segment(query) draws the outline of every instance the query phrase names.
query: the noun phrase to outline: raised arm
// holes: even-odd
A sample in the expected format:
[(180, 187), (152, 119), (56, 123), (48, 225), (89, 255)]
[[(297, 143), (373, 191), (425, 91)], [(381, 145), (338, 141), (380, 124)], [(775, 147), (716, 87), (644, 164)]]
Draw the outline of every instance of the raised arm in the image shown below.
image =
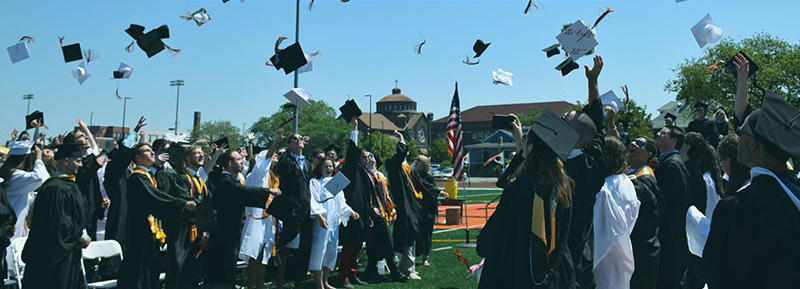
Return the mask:
[(598, 80), (598, 76), (599, 76), (604, 64), (601, 56), (598, 55), (594, 57), (594, 66), (590, 69), (588, 65), (584, 65), (586, 76), (588, 80), (588, 102), (590, 103), (594, 100), (599, 99), (600, 95), (599, 93)]
[(78, 118), (76, 120), (78, 124), (81, 131), (85, 134), (87, 139), (88, 139), (90, 147), (90, 153), (95, 155), (99, 154), (99, 150), (95, 139), (93, 135), (86, 124), (82, 119)]
[(267, 155), (265, 156), (267, 159), (271, 159), (272, 157), (276, 152), (280, 144), (283, 140), (283, 131), (280, 127), (277, 131), (277, 137), (268, 150)]
[(749, 65), (749, 61), (741, 54), (737, 54), (734, 59), (734, 65), (737, 70), (737, 76), (738, 82), (735, 105), (735, 116), (740, 122), (744, 121), (745, 116), (748, 105), (748, 87)]
[(618, 131), (614, 122), (615, 113), (613, 109), (607, 106), (603, 108), (606, 113), (606, 122), (607, 130), (609, 135), (614, 136), (621, 139), (621, 136)]
[(391, 167), (396, 168), (400, 166), (408, 153), (408, 147), (405, 142), (403, 135), (397, 131), (394, 131), (394, 136), (398, 138), (399, 140), (396, 147), (396, 153), (392, 157), (385, 161), (386, 168), (391, 170)]

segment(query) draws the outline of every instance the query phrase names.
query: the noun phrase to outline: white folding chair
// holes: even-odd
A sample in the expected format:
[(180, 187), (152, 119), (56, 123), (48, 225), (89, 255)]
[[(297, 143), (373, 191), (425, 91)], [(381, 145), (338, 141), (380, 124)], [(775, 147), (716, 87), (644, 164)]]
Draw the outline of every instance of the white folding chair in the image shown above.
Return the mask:
[[(123, 258), (121, 245), (116, 240), (105, 240), (101, 241), (95, 241), (90, 243), (90, 245), (82, 250), (82, 259), (87, 260), (93, 260), (118, 256), (119, 256), (122, 261)], [(112, 280), (107, 280), (90, 283), (86, 284), (88, 288), (117, 288), (117, 279), (110, 279)], [(86, 281), (86, 272), (83, 261), (81, 263), (81, 269)]]
[(11, 264), (14, 268), (14, 273), (16, 274), (16, 278), (17, 288), (21, 289), (22, 285), (21, 286), (23, 277), (25, 264), (22, 260), (22, 252), (28, 237), (18, 237), (11, 240), (11, 248), (13, 256), (13, 264)]

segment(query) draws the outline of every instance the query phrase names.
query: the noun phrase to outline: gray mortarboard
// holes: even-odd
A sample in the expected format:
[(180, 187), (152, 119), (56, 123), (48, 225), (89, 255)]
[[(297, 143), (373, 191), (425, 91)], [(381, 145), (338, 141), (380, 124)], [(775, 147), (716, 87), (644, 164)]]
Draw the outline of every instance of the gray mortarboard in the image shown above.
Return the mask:
[(558, 65), (555, 69), (561, 71), (562, 76), (565, 76), (570, 73), (574, 70), (579, 68), (579, 65), (571, 58), (567, 58)]
[(83, 56), (81, 48), (79, 43), (75, 43), (70, 45), (62, 46), (62, 51), (64, 58), (65, 63), (67, 63), (83, 59)]
[(701, 48), (708, 44), (712, 44), (718, 42), (722, 38), (723, 34), (722, 29), (715, 25), (709, 13), (704, 18), (699, 21), (696, 25), (691, 28), (693, 34), (695, 39), (700, 47)]
[(187, 135), (177, 135), (173, 133), (166, 133), (164, 136), (164, 138), (168, 141), (175, 143), (181, 144), (182, 143), (189, 143), (186, 139)]
[[(751, 59), (749, 57), (744, 51), (740, 51), (736, 54), (742, 54), (748, 62), (749, 63), (749, 67), (748, 78), (752, 76), (759, 68), (759, 66)], [(735, 54), (725, 65), (725, 72), (735, 75), (733, 76), (737, 76), (738, 74), (736, 67), (734, 63), (736, 56)]]
[(604, 94), (600, 97), (602, 105), (605, 106), (609, 106), (613, 109), (615, 113), (620, 111), (624, 109), (624, 105), (616, 95), (612, 89)]
[(140, 25), (132, 24), (124, 31), (127, 33), (135, 40), (137, 44), (146, 54), (150, 58), (164, 50), (166, 46), (162, 39), (166, 39), (170, 37), (169, 29), (167, 25), (163, 25), (144, 34), (144, 27)]
[(223, 146), (229, 148), (230, 148), (229, 140), (228, 136), (226, 136), (219, 139), (214, 142), (216, 144), (217, 148), (223, 148)]
[(503, 84), (508, 86), (513, 87), (513, 82), (512, 84), (513, 76), (515, 76), (511, 73), (498, 68), (498, 69), (492, 71), (493, 83), (494, 84)]
[(548, 59), (549, 58), (555, 55), (561, 54), (560, 53), (560, 44), (555, 44), (543, 49), (544, 53), (545, 51)]
[(82, 85), (91, 75), (90, 71), (88, 69), (88, 65), (86, 61), (83, 61), (78, 67), (74, 68), (72, 73), (74, 78), (75, 78), (80, 82), (78, 83)]
[(31, 126), (31, 122), (34, 120), (38, 120), (38, 125), (40, 126), (44, 126), (43, 112), (36, 110), (30, 114), (25, 117), (26, 127), (26, 129), (30, 129), (35, 127)]
[(486, 43), (482, 40), (481, 39), (477, 39), (473, 46), (473, 50), (475, 54), (474, 58), (477, 58), (481, 56), (484, 51), (492, 44), (490, 43)]
[(12, 64), (30, 58), (30, 56), (27, 45), (26, 41), (20, 41), (14, 45), (8, 47), (7, 50)]
[(310, 99), (311, 95), (307, 90), (300, 88), (294, 88), (288, 92), (284, 94), (285, 99), (286, 98), (299, 109), (301, 109), (310, 106), (308, 99)]
[(190, 15), (192, 17), (188, 19), (194, 20), (197, 25), (197, 26), (201, 26), (205, 24), (211, 20), (211, 16), (210, 15), (206, 10), (205, 8), (200, 8), (200, 9)]
[(9, 154), (12, 155), (27, 155), (31, 150), (35, 142), (31, 141), (14, 141), (9, 144)]
[(768, 149), (772, 147), (781, 151), (792, 158), (800, 158), (800, 126), (800, 110), (784, 99), (772, 92), (768, 91), (765, 95), (760, 114), (754, 129), (754, 135), (761, 141), (765, 141), (770, 144), (764, 146)]
[(66, 143), (56, 147), (56, 151), (53, 158), (56, 160), (67, 158), (79, 158), (83, 156), (83, 151), (82, 153), (83, 146), (82, 144), (74, 143)]
[(281, 50), (270, 58), (271, 62), (277, 70), (284, 69), (285, 74), (289, 74), (294, 71), (308, 63), (305, 56), (299, 43), (295, 42), (295, 43)]
[(576, 60), (590, 52), (599, 44), (593, 32), (586, 23), (581, 20), (578, 20), (566, 28), (562, 29), (561, 33), (556, 38), (559, 43), (573, 60)]
[(578, 139), (579, 135), (563, 120), (551, 110), (549, 108), (544, 110), (540, 116), (529, 128), (528, 135), (534, 134), (540, 138), (562, 161), (566, 160)]
[(343, 118), (346, 122), (350, 122), (352, 118), (357, 117), (362, 115), (362, 112), (354, 100), (350, 99), (352, 100), (347, 100), (344, 105), (342, 105), (339, 109), (341, 113), (341, 118)]
[(667, 112), (664, 117), (665, 121), (669, 120), (673, 122), (677, 119), (677, 116), (669, 112)]
[(113, 78), (116, 79), (126, 79), (130, 78), (131, 75), (133, 70), (133, 67), (124, 62), (121, 62), (118, 69), (113, 72)]

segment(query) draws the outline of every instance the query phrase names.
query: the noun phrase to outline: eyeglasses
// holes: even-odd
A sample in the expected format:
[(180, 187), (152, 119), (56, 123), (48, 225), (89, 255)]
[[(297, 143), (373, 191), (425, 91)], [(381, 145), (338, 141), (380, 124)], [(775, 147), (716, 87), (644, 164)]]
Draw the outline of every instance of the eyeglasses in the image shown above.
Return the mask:
[(632, 144), (633, 144), (637, 147), (643, 147), (647, 144), (645, 142), (638, 139), (637, 139), (632, 142)]
[(292, 142), (297, 141), (302, 139), (299, 137), (293, 136), (289, 138), (290, 142)]

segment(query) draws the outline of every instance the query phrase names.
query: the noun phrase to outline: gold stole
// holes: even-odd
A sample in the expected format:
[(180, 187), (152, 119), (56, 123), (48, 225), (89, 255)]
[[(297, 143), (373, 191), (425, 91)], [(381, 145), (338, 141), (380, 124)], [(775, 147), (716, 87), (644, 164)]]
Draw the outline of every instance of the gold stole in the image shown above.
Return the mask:
[[(161, 220), (156, 219), (153, 215), (148, 215), (147, 219), (150, 227), (151, 232), (160, 243), (165, 243), (166, 237)], [(153, 178), (149, 172), (142, 168), (135, 165), (132, 174), (140, 174), (145, 176), (150, 182), (154, 187), (157, 187), (157, 181)]]
[[(190, 185), (190, 196), (197, 197), (208, 196), (208, 189), (206, 184), (204, 180), (200, 177), (196, 177), (190, 172), (188, 168), (184, 168), (184, 173), (189, 181)], [(189, 237), (190, 242), (194, 242), (198, 236), (198, 232), (196, 224), (192, 224), (191, 227)]]
[(411, 167), (408, 163), (404, 161), (402, 164), (402, 168), (406, 178), (414, 194), (414, 195), (417, 199), (421, 199), (423, 198), (422, 193), (421, 191), (417, 191), (414, 186), (410, 176), (412, 172)]
[(555, 238), (556, 232), (555, 228), (556, 224), (555, 207), (556, 204), (551, 204), (549, 212), (550, 218), (550, 228), (549, 232), (550, 237), (548, 241), (545, 223), (546, 222), (545, 213), (545, 207), (544, 200), (539, 195), (534, 193), (534, 197), (532, 217), (531, 231), (546, 245), (549, 256), (555, 248)]
[(637, 178), (638, 178), (645, 175), (649, 175), (655, 177), (653, 170), (648, 166), (643, 166), (638, 170), (636, 171), (635, 176)]

